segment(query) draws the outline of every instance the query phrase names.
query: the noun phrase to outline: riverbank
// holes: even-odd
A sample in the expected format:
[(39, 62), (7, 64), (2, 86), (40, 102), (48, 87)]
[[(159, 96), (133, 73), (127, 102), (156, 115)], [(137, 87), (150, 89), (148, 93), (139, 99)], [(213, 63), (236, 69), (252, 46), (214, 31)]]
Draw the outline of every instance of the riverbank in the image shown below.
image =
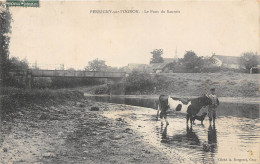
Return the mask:
[[(192, 96), (199, 96), (210, 91), (208, 90), (213, 87), (216, 88), (216, 94), (220, 97), (248, 97), (252, 98), (256, 97), (260, 98), (260, 92), (259, 88), (260, 84), (260, 78), (259, 74), (252, 74), (229, 72), (222, 72), (220, 73), (164, 73), (149, 75), (147, 75), (148, 79), (140, 77), (139, 79), (128, 79), (125, 81), (126, 93), (128, 95), (158, 95), (162, 94), (171, 95), (179, 95), (187, 97)], [(111, 89), (106, 85), (99, 85), (101, 86), (85, 87), (81, 87), (78, 89), (85, 93), (94, 94), (98, 93), (103, 94)], [(145, 88), (134, 90), (136, 86), (137, 88), (140, 84), (145, 85)], [(142, 84), (146, 79), (147, 84)], [(129, 86), (133, 90), (128, 91)]]
[[(1, 103), (5, 108), (1, 108), (2, 116), (0, 132), (0, 163), (105, 163), (169, 163), (167, 157), (156, 148), (149, 144), (145, 143), (142, 136), (125, 121), (119, 118), (115, 119), (108, 118), (103, 115), (105, 111), (116, 111), (120, 113), (126, 111), (132, 110), (132, 108), (139, 108), (130, 106), (102, 103), (98, 103), (85, 99), (82, 93), (74, 91), (52, 91), (13, 92), (12, 94), (6, 94), (4, 99)], [(90, 107), (98, 107), (99, 111), (92, 111)], [(59, 92), (58, 98), (50, 96)], [(8, 107), (13, 107), (9, 111)]]

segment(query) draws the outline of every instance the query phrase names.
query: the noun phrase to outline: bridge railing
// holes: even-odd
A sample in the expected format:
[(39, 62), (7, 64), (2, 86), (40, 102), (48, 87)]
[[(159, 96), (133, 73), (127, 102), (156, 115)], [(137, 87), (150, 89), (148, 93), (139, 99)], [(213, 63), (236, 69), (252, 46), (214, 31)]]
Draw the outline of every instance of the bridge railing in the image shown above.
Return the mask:
[(30, 70), (32, 76), (35, 77), (86, 77), (103, 78), (120, 78), (125, 77), (126, 72), (113, 72), (89, 71), (80, 71), (62, 70)]

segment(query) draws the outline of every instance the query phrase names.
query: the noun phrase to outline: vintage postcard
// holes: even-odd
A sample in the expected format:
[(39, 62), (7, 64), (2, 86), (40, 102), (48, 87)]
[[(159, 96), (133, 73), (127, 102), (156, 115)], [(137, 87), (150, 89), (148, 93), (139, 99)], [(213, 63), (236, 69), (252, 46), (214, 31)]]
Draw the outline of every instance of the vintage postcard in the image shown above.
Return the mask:
[(1, 0), (0, 5), (0, 68), (0, 163), (114, 163), (149, 163), (153, 164), (184, 163), (255, 164), (260, 163), (260, 116), (259, 112), (260, 94), (260, 37), (259, 28), (260, 8), (258, 0), (148, 0), (75, 0)]

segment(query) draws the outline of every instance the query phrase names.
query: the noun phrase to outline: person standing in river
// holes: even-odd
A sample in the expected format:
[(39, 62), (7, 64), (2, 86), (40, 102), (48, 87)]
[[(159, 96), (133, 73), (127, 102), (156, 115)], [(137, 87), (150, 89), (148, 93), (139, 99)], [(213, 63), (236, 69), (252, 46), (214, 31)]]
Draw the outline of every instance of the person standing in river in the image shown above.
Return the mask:
[(209, 96), (210, 100), (211, 98), (212, 104), (208, 106), (208, 115), (210, 124), (210, 126), (213, 119), (213, 125), (215, 125), (216, 113), (216, 109), (219, 105), (219, 101), (217, 95), (215, 93), (215, 88), (211, 88), (210, 91), (211, 92)]

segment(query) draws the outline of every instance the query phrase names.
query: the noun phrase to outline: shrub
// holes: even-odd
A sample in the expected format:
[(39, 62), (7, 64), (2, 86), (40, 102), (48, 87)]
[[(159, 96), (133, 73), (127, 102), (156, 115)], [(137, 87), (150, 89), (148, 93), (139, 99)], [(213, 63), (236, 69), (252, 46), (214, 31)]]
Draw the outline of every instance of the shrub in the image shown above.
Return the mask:
[(11, 76), (7, 76), (5, 80), (6, 86), (12, 87), (23, 88), (25, 87), (25, 81), (23, 77), (21, 76), (15, 76), (17, 77)]
[(32, 84), (33, 88), (50, 88), (52, 83), (52, 82), (51, 78), (41, 77), (37, 77), (39, 78), (33, 78), (33, 80)]
[(109, 88), (106, 86), (102, 86), (95, 89), (95, 94), (108, 94), (109, 92)]
[(138, 71), (133, 71), (126, 79), (126, 92), (128, 92), (145, 91), (149, 90), (152, 91), (155, 84), (154, 80), (150, 74), (137, 72)]

